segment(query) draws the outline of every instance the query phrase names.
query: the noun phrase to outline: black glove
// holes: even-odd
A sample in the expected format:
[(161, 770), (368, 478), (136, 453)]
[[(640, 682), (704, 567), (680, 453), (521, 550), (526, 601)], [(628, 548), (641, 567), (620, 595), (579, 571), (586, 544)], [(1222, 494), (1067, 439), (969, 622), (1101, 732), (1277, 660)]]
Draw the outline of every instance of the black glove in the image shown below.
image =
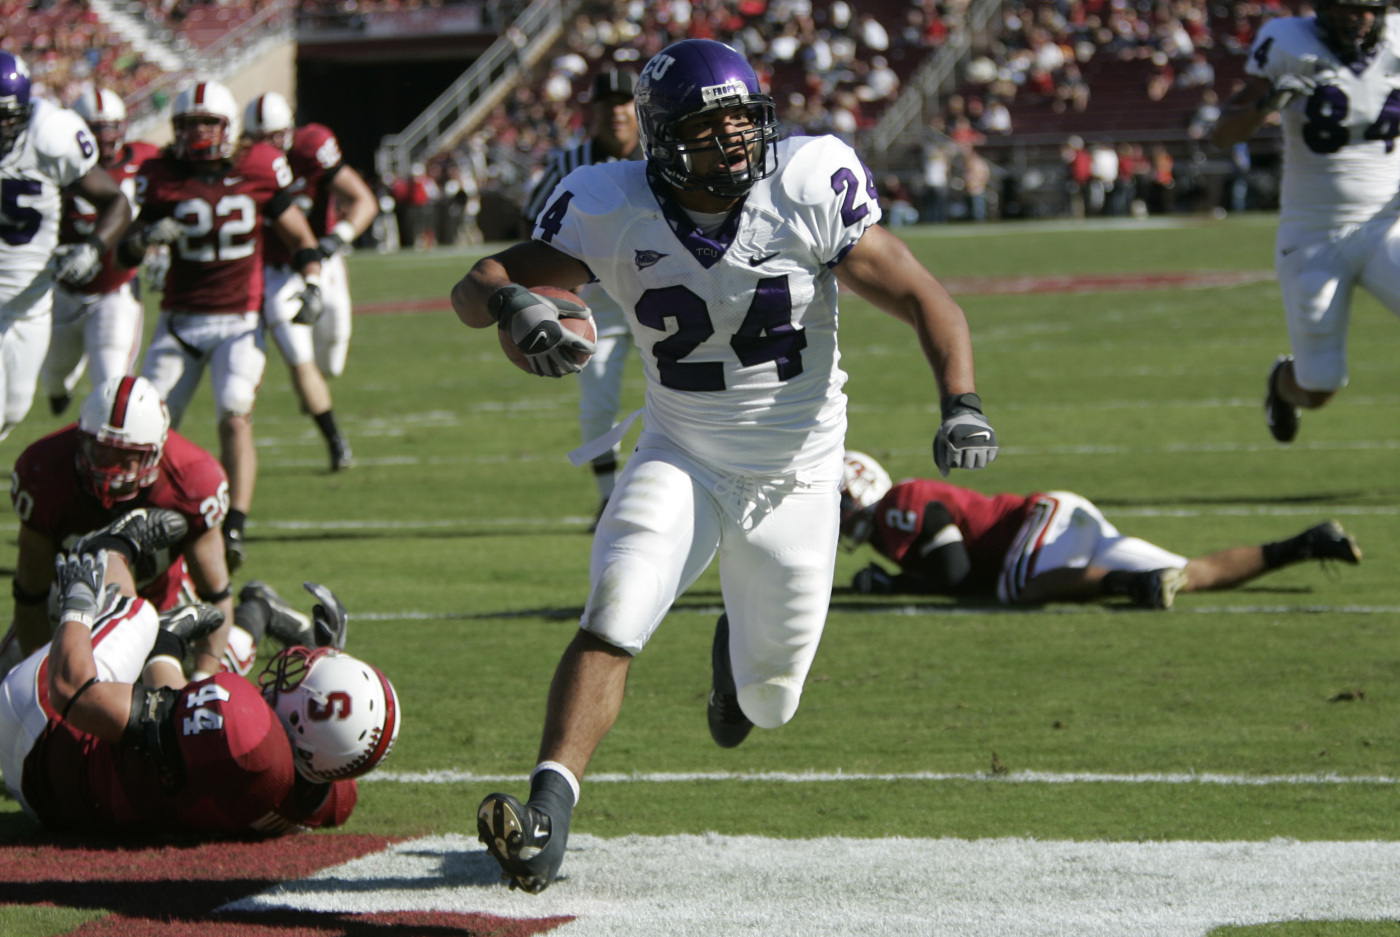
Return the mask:
[(993, 429), (982, 413), (980, 397), (974, 393), (949, 395), (942, 403), (943, 422), (933, 442), (933, 458), (942, 476), (948, 477), (952, 468), (979, 469), (995, 460), (998, 452), (998, 443)]
[(297, 297), (301, 304), (299, 310), (291, 321), (296, 324), (307, 325), (312, 325), (321, 317), (324, 311), (324, 302), (318, 281), (308, 280), (303, 290)]
[(559, 377), (580, 371), (583, 367), (570, 352), (576, 351), (591, 356), (596, 350), (595, 344), (566, 330), (559, 322), (560, 317), (587, 318), (590, 314), (588, 308), (538, 295), (517, 284), (508, 284), (492, 294), (488, 301), (488, 309), (525, 357), (533, 373), (539, 376)]
[(329, 258), (335, 255), (346, 245), (354, 240), (354, 226), (347, 221), (341, 220), (328, 233), (318, 239), (318, 249), (323, 259)]
[(304, 581), (303, 586), (318, 602), (313, 608), (314, 638), (316, 647), (332, 647), (339, 650), (344, 650), (347, 634), (348, 612), (340, 601), (325, 585)]

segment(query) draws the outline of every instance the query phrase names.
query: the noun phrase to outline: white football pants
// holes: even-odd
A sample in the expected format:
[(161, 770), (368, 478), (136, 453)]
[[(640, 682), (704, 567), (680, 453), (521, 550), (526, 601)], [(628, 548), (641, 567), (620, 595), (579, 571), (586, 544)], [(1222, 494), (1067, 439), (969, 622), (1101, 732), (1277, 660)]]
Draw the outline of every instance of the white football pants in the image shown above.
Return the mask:
[(98, 388), (110, 379), (131, 373), (136, 362), (143, 331), (143, 309), (129, 282), (108, 293), (95, 295), (74, 293), (61, 286), (56, 286), (51, 341), (40, 375), (40, 386), (48, 397), (70, 396), (87, 368), (92, 387)]
[(730, 654), (740, 705), (753, 724), (772, 729), (792, 719), (822, 633), (830, 599), (839, 530), (840, 451), (822, 468), (774, 480), (724, 474), (701, 464), (657, 434), (644, 432), (620, 477), (594, 536), (591, 559), (591, 589), (580, 627), (633, 655), (643, 648), (672, 605), (718, 555), (723, 598), (730, 625)]
[(999, 602), (1015, 604), (1024, 586), (1039, 574), (1053, 569), (1094, 567), (1112, 570), (1139, 571), (1185, 567), (1188, 559), (1140, 539), (1123, 536), (1089, 500), (1071, 492), (1053, 491), (1039, 495), (1006, 556), (997, 589)]
[[(22, 772), (25, 759), (55, 713), (47, 707), (48, 691), (47, 665), (50, 645), (46, 644), (13, 669), (0, 684), (0, 766), (7, 788), (30, 816), (34, 813), (22, 796)], [(93, 653), (99, 679), (104, 682), (137, 683), (156, 637), (159, 617), (154, 607), (144, 599), (116, 596), (105, 608), (95, 623), (92, 634)]]
[(151, 380), (166, 402), (171, 414), (172, 428), (177, 428), (197, 388), (205, 366), (209, 367), (218, 421), (235, 414), (245, 416), (252, 412), (266, 363), (265, 340), (258, 312), (235, 314), (195, 314), (163, 312), (143, 362), (143, 375)]
[(340, 253), (322, 261), (321, 290), (325, 308), (321, 317), (312, 326), (292, 323), (301, 306), (296, 297), (306, 288), (301, 276), (288, 267), (264, 267), (264, 316), (267, 327), (288, 365), (294, 367), (314, 360), (322, 374), (328, 377), (339, 377), (345, 369), (352, 328), (351, 307), (345, 259)]
[(4, 415), (0, 427), (0, 440), (6, 438), (28, 413), (33, 403), (39, 371), (46, 356), (51, 334), (52, 320), (49, 303), (41, 312), (25, 316), (0, 316), (0, 414)]
[(1334, 391), (1344, 387), (1348, 380), (1346, 348), (1353, 291), (1359, 285), (1393, 313), (1400, 316), (1400, 220), (1388, 213), (1362, 225), (1323, 229), (1288, 223), (1281, 224), (1276, 241), (1276, 269), (1284, 303), (1296, 380), (1301, 388), (1314, 391)]

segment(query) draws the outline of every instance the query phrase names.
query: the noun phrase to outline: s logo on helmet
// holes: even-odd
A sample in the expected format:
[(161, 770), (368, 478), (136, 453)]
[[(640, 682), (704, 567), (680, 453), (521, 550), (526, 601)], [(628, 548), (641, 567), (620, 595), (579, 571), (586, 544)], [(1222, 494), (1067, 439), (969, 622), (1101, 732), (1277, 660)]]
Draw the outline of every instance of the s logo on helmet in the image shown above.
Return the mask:
[(673, 57), (662, 54), (656, 54), (649, 62), (643, 71), (641, 77), (644, 78), (661, 79), (675, 62)]
[(324, 722), (333, 718), (340, 719), (349, 718), (352, 713), (352, 699), (348, 693), (341, 691), (333, 691), (326, 696), (324, 704), (313, 698), (308, 701), (306, 711), (308, 718), (314, 721)]

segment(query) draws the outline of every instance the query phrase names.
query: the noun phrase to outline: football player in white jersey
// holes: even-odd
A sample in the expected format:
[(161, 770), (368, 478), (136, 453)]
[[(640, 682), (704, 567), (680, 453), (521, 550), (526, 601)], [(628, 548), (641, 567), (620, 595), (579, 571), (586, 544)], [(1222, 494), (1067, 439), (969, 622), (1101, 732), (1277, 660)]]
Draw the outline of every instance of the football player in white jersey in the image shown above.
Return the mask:
[(708, 720), (714, 741), (727, 748), (739, 744), (753, 725), (772, 729), (792, 719), (824, 625), (837, 551), (846, 405), (836, 340), (838, 283), (912, 326), (934, 373), (945, 416), (933, 446), (939, 470), (982, 467), (996, 457), (997, 441), (976, 397), (970, 331), (960, 308), (899, 240), (880, 227), (874, 180), (854, 151), (833, 136), (779, 139), (774, 105), (743, 56), (715, 40), (684, 40), (656, 54), (640, 75), (635, 99), (646, 160), (582, 166), (561, 182), (538, 217), (531, 240), (479, 261), (453, 291), (453, 306), (465, 325), (505, 329), (537, 374), (557, 376), (580, 369), (571, 349), (591, 351), (591, 343), (561, 328), (559, 315), (586, 316), (586, 311), (549, 302), (520, 284), (574, 288), (596, 278), (625, 309), (647, 378), (646, 427), (599, 522), (592, 548), (591, 589), (579, 630), (556, 670), (528, 803), (506, 794), (490, 794), (478, 809), (478, 834), (514, 886), (536, 893), (549, 885), (562, 861), (579, 779), (620, 709), (628, 669), (672, 604), (718, 555), (725, 608), (715, 630)]
[(1212, 139), (1220, 147), (1248, 140), (1272, 113), (1281, 111), (1284, 145), (1280, 224), (1276, 242), (1276, 267), (1285, 307), (1292, 353), (1278, 358), (1269, 374), (1265, 408), (1268, 426), (1278, 442), (1292, 442), (1298, 430), (1300, 410), (1322, 407), (1347, 383), (1346, 344), (1353, 288), (1360, 285), (1394, 313), (1400, 315), (1400, 158), (1395, 146), (1400, 130), (1400, 22), (1383, 0), (1318, 0), (1316, 16), (1273, 19), (1258, 32), (1246, 65), (1247, 82), (1225, 107)]
[[(78, 115), (31, 96), (31, 79), (25, 62), (9, 52), (0, 52), (0, 416), (0, 440), (7, 436), (29, 411), (50, 340), (54, 284), (58, 279), (78, 286), (92, 280), (102, 268), (102, 257), (130, 223), (129, 203), (109, 174), (98, 165), (98, 148), (86, 124)], [(76, 244), (57, 245), (65, 189), (82, 197), (98, 210), (92, 233)]]
[[(558, 183), (578, 166), (615, 161), (643, 159), (634, 101), (636, 76), (630, 72), (609, 69), (597, 72), (593, 78), (589, 100), (594, 135), (555, 154), (527, 200), (522, 213), (529, 228), (533, 228), (534, 222)], [(579, 424), (584, 444), (611, 431), (619, 414), (624, 373), (633, 345), (627, 318), (621, 307), (597, 284), (588, 284), (577, 291), (592, 312), (597, 332), (596, 347), (588, 367), (579, 373)], [(591, 465), (599, 497), (599, 507), (591, 533), (615, 487), (619, 453), (616, 446), (593, 458)]]

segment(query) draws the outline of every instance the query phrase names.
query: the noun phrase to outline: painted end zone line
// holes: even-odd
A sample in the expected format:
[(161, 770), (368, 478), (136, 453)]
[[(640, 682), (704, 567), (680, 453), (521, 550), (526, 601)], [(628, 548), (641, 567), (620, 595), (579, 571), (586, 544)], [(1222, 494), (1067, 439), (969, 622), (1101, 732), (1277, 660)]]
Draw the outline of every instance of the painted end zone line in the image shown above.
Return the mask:
[[(827, 783), (873, 781), (962, 781), (1016, 784), (1026, 783), (1051, 784), (1091, 783), (1126, 784), (1188, 784), (1242, 786), (1310, 785), (1400, 785), (1400, 778), (1381, 776), (1346, 776), (1327, 774), (1256, 776), (1210, 773), (1155, 773), (1133, 774), (1068, 773), (1019, 771), (996, 775), (984, 772), (962, 773), (939, 772), (869, 773), (835, 771), (831, 772), (707, 772), (673, 773), (601, 773), (588, 775), (589, 783), (682, 783), (714, 781), (805, 783)], [(491, 775), (445, 770), (428, 772), (373, 772), (361, 779), (361, 783), (377, 782), (451, 784), (468, 783), (498, 784), (528, 781), (528, 775)]]

